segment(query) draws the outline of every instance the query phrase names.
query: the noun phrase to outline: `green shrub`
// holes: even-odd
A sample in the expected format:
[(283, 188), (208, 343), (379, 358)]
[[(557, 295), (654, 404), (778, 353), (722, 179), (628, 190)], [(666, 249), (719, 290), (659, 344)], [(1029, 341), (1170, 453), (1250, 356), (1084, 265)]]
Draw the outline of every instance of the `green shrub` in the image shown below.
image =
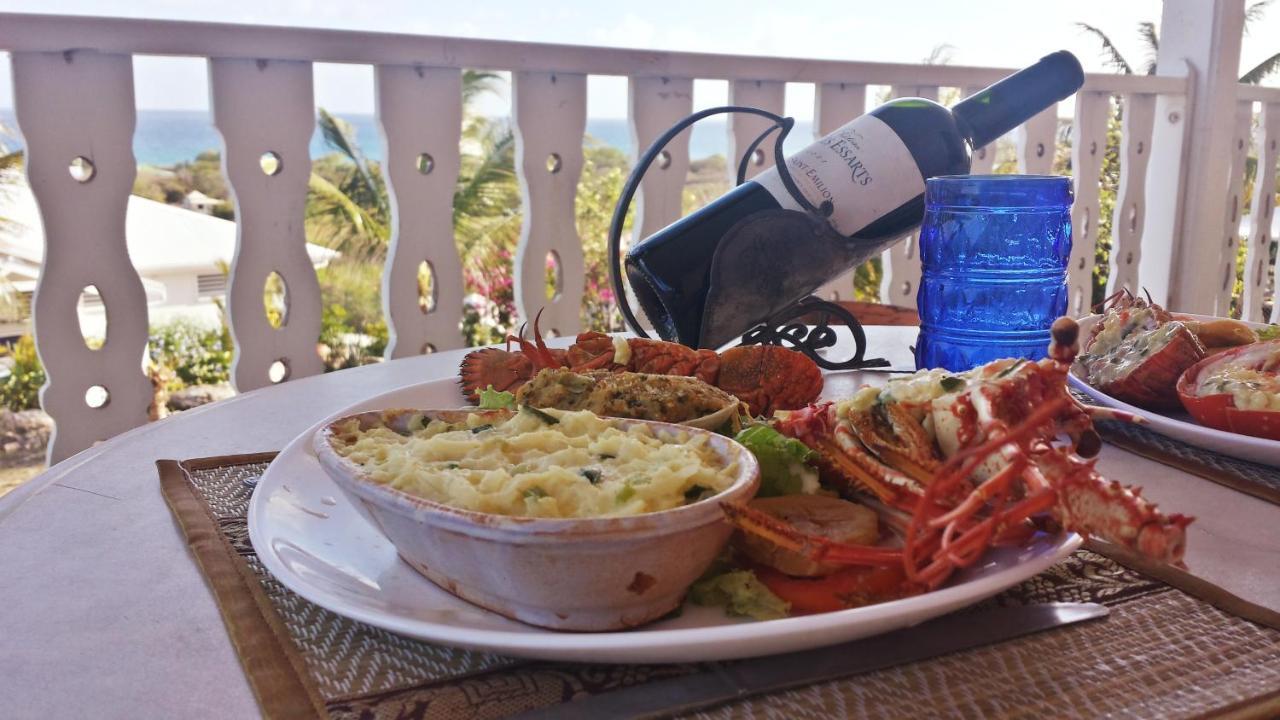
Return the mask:
[(39, 391), (45, 382), (46, 376), (38, 356), (32, 336), (24, 335), (7, 351), (13, 360), (11, 374), (0, 383), (0, 406), (16, 411), (39, 408)]
[(215, 384), (229, 381), (232, 356), (232, 345), (224, 329), (205, 327), (188, 321), (176, 320), (165, 325), (152, 327), (149, 342), (149, 351), (152, 362), (172, 369), (175, 373), (178, 387), (189, 385)]

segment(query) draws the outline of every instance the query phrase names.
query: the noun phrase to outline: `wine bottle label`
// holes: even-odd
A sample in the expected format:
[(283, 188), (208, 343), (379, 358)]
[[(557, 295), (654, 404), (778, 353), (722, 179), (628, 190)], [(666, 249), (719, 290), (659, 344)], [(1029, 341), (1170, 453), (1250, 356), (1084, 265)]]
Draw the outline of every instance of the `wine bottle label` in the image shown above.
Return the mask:
[[(924, 181), (910, 152), (895, 132), (879, 118), (864, 114), (787, 159), (788, 170), (797, 187), (815, 208), (830, 200), (834, 209), (828, 220), (839, 234), (849, 236), (925, 191)], [(753, 181), (764, 187), (783, 208), (801, 210), (800, 206), (786, 189), (775, 167), (754, 176)]]

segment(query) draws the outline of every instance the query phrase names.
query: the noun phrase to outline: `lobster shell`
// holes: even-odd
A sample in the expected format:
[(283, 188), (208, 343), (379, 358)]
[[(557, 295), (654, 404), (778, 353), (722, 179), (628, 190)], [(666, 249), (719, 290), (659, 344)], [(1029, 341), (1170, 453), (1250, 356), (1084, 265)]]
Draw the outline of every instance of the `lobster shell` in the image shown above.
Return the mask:
[(1269, 342), (1242, 346), (1204, 359), (1185, 371), (1177, 384), (1177, 389), (1182, 405), (1201, 424), (1215, 429), (1280, 441), (1280, 411), (1264, 410), (1249, 410), (1236, 408), (1233, 395), (1223, 393), (1208, 395), (1200, 395), (1197, 387), (1201, 375), (1218, 369), (1227, 364), (1260, 364), (1267, 353), (1280, 348), (1280, 339)]
[(1097, 389), (1118, 400), (1147, 409), (1176, 409), (1182, 407), (1176, 388), (1179, 378), (1185, 370), (1198, 362), (1206, 356), (1205, 348), (1191, 331), (1184, 325), (1176, 323), (1177, 327), (1168, 343), (1163, 348), (1135, 366), (1118, 379), (1108, 383), (1094, 385)]

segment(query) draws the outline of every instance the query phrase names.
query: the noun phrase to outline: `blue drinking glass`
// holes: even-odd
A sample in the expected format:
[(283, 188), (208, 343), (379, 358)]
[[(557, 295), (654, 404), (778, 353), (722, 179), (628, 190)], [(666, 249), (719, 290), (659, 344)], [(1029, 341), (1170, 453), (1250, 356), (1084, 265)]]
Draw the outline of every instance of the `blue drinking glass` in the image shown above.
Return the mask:
[(1074, 196), (1068, 176), (977, 175), (933, 177), (926, 182), (925, 211), (919, 242), (923, 278), (916, 297), (922, 326), (915, 350), (917, 368), (942, 368), (959, 372), (996, 359), (1012, 357), (1034, 360), (1047, 356), (1051, 324), (1067, 307), (1067, 266), (1071, 250), (1070, 208)]

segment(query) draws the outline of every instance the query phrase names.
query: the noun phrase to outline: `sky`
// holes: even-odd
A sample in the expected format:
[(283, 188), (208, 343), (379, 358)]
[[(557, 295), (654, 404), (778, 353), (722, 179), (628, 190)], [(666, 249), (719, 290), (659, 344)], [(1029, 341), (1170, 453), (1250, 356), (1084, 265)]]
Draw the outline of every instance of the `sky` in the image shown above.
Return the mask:
[[(1085, 21), (1107, 31), (1131, 63), (1141, 63), (1145, 55), (1135, 29), (1141, 20), (1160, 20), (1161, 0), (1075, 0), (1068, 2), (1037, 0), (841, 0), (650, 0), (627, 4), (594, 0), (485, 0), (481, 2), (422, 0), (7, 0), (0, 0), (0, 11), (73, 14), (315, 27), (654, 49), (889, 62), (920, 62), (938, 45), (949, 45), (952, 64), (1004, 67), (1024, 67), (1049, 52), (1064, 48), (1075, 52), (1089, 71), (1105, 72), (1096, 43), (1073, 24)], [(136, 57), (135, 86), (139, 109), (208, 109), (206, 68), (199, 59)], [(317, 65), (315, 75), (317, 104), (337, 113), (373, 112), (373, 74), (369, 66)], [(591, 77), (588, 88), (588, 114), (595, 118), (626, 116), (626, 84), (623, 78)], [(1245, 37), (1242, 65), (1247, 69), (1280, 49), (1280, 9), (1279, 5)], [(812, 89), (794, 84), (787, 91), (787, 112), (803, 119), (812, 116)], [(695, 85), (695, 106), (705, 107), (725, 102), (725, 83), (711, 81)], [(8, 59), (0, 56), (0, 108), (13, 106)], [(488, 98), (481, 112), (505, 116), (509, 103), (505, 97)]]

